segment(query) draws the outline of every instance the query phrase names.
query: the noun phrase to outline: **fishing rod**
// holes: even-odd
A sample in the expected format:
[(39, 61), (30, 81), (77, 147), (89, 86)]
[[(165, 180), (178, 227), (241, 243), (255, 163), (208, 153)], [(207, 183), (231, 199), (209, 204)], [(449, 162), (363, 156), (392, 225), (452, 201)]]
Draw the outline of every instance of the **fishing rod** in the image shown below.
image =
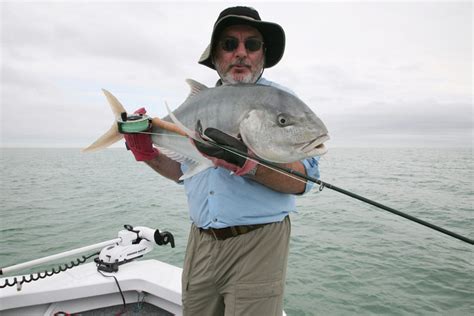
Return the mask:
[(474, 245), (474, 240), (438, 226), (418, 218), (382, 204), (354, 193), (318, 179), (306, 175), (299, 172), (276, 164), (258, 157), (251, 156), (232, 147), (220, 144), (209, 139), (209, 144), (228, 151), (234, 154), (254, 161), (268, 168), (279, 171), (286, 174), (294, 176), (305, 181), (309, 181), (314, 183), (320, 185), (319, 191), (321, 191), (325, 188), (333, 190), (376, 207), (407, 219), (457, 239), (472, 245)]
[[(142, 113), (137, 113), (132, 115), (128, 115), (125, 109), (115, 97), (107, 91), (103, 90), (111, 106), (113, 111), (116, 115), (120, 114), (120, 119), (116, 120), (117, 125), (113, 125), (111, 129), (83, 151), (91, 151), (106, 147), (122, 138), (121, 134), (134, 133), (138, 133), (155, 134), (148, 132), (153, 127), (161, 128), (189, 138), (192, 132), (179, 122), (179, 121), (173, 114), (165, 102), (170, 117), (174, 123), (157, 118), (152, 118)], [(309, 181), (320, 185), (320, 190), (326, 187), (343, 194), (374, 206), (417, 223), (465, 242), (474, 246), (474, 240), (445, 229), (415, 217), (392, 208), (331, 184), (290, 169), (277, 165), (269, 161), (256, 157), (251, 157), (246, 153), (240, 152), (234, 148), (213, 142), (213, 145), (245, 158), (252, 160), (266, 167), (283, 173), (291, 177), (304, 182)]]
[[(319, 190), (321, 191), (325, 188), (327, 188), (376, 207), (389, 212), (437, 231), (472, 245), (474, 245), (474, 240), (438, 226), (390, 207), (367, 198), (313, 177), (308, 176), (299, 172), (276, 164), (267, 160), (254, 156), (250, 156), (246, 153), (238, 150), (236, 148), (220, 144), (210, 139), (193, 139), (203, 143), (212, 145), (232, 153), (236, 155), (253, 161), (270, 169), (277, 171), (293, 178), (304, 182), (308, 181), (320, 185)], [(153, 125), (178, 134), (181, 136), (190, 137), (181, 127), (176, 124), (164, 121), (158, 118), (153, 118), (152, 123)], [(135, 130), (132, 132), (137, 133), (150, 134), (152, 135), (157, 133), (149, 132), (145, 132), (146, 127), (142, 127), (141, 131)], [(121, 132), (124, 133), (130, 132), (122, 130)]]

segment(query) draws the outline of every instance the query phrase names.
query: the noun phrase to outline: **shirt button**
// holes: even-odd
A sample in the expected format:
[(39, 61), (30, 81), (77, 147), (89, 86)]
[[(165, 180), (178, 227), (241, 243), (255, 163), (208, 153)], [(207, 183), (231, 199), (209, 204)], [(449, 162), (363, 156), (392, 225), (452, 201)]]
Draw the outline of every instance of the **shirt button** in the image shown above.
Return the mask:
[(217, 218), (215, 218), (214, 217), (213, 222), (217, 222)]
[(214, 194), (214, 191), (210, 191), (209, 194), (212, 195)]

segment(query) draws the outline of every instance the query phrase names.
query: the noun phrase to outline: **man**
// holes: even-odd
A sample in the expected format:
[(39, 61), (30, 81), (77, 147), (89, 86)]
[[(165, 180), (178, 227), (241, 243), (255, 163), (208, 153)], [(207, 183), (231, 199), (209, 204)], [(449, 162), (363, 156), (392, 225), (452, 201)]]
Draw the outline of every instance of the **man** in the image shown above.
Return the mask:
[[(212, 159), (217, 167), (208, 169), (184, 181), (192, 223), (184, 264), (182, 280), (183, 311), (185, 315), (281, 315), (290, 233), (289, 213), (295, 211), (295, 194), (302, 194), (310, 190), (311, 184), (299, 181), (243, 158), (237, 158), (225, 151), (196, 143), (199, 150)], [(285, 39), (284, 31), (278, 24), (262, 21), (257, 11), (248, 7), (232, 7), (221, 12), (214, 26), (210, 44), (201, 56), (199, 63), (216, 70), (220, 78), (217, 84), (256, 83), (286, 89), (261, 77), (263, 70), (276, 65), (284, 53)], [(150, 135), (125, 135), (128, 146), (138, 161), (143, 161), (160, 174), (177, 182), (186, 167), (160, 154), (152, 145)], [(284, 165), (289, 168), (311, 176), (319, 176), (317, 159), (308, 159)], [(219, 142), (246, 149), (241, 141), (219, 131), (206, 131), (206, 134)]]

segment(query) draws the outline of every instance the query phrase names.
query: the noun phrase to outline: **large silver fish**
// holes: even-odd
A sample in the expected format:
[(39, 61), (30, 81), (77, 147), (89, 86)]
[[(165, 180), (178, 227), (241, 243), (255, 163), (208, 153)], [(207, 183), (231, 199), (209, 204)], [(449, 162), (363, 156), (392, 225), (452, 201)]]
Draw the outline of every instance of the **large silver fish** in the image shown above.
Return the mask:
[[(270, 86), (246, 84), (232, 85), (209, 88), (193, 80), (186, 80), (191, 87), (191, 93), (184, 103), (162, 120), (166, 122), (173, 122), (193, 138), (197, 122), (200, 121), (203, 131), (208, 127), (216, 128), (235, 137), (240, 136), (245, 144), (259, 157), (275, 163), (287, 163), (325, 154), (327, 150), (323, 143), (329, 139), (327, 128), (308, 106), (295, 96), (279, 89)], [(180, 136), (158, 124), (159, 119), (153, 119), (152, 140), (160, 152), (177, 161), (187, 164), (189, 168), (182, 178), (186, 178), (214, 165), (199, 153), (188, 138)], [(83, 151), (90, 151), (104, 148), (121, 139), (123, 135), (118, 132), (117, 124), (114, 124), (108, 132)], [(121, 113), (126, 111), (118, 100), (111, 94), (104, 90), (106, 96), (116, 117), (119, 118)]]

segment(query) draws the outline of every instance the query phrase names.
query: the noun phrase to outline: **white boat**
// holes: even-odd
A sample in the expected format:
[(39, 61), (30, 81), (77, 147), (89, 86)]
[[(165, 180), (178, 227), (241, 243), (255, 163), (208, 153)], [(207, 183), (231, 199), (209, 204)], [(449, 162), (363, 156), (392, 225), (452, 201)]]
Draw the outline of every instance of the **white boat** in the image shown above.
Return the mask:
[[(47, 278), (23, 284), (21, 291), (17, 291), (17, 286), (0, 289), (0, 315), (60, 315), (75, 314), (116, 315), (124, 311), (121, 294), (113, 277), (105, 277), (98, 272), (96, 264), (92, 262), (78, 266)], [(119, 271), (113, 274), (117, 279), (126, 303), (126, 310), (135, 311), (142, 310), (145, 315), (182, 315), (181, 300), (181, 269), (177, 267), (155, 260), (132, 261), (120, 267)], [(4, 279), (0, 279), (0, 284), (4, 284)], [(112, 275), (112, 273), (104, 273), (104, 275)]]
[(0, 269), (2, 275), (32, 267), (62, 258), (102, 248), (94, 263), (81, 263), (85, 258), (67, 266), (62, 266), (63, 271), (57, 271), (48, 276), (44, 273), (4, 277), (0, 279), (0, 315), (49, 315), (102, 315), (182, 315), (181, 288), (181, 277), (182, 269), (157, 260), (136, 260), (152, 250), (154, 242), (160, 245), (170, 244), (174, 248), (174, 239), (170, 233), (143, 227), (133, 227), (125, 225), (126, 230), (119, 231), (118, 238), (31, 261)]
[[(69, 269), (45, 277), (45, 273), (5, 277), (0, 280), (0, 315), (70, 315), (74, 314), (89, 315), (117, 315), (132, 311), (138, 315), (182, 315), (181, 298), (181, 277), (182, 269), (157, 260), (135, 260), (153, 249), (153, 240), (159, 244), (175, 243), (171, 234), (144, 227), (133, 228), (128, 225), (127, 230), (120, 231), (118, 238), (9, 267), (1, 269), (2, 274), (33, 267), (51, 261), (104, 247), (96, 262), (73, 265), (69, 263)], [(103, 270), (118, 270), (108, 272)]]

